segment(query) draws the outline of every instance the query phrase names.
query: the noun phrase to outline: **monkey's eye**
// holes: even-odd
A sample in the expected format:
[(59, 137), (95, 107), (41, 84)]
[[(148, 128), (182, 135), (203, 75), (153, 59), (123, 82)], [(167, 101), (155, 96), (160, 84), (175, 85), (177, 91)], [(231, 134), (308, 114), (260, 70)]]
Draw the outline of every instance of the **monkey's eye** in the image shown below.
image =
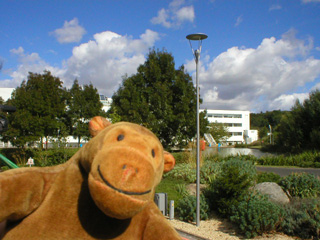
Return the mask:
[(118, 135), (117, 139), (118, 141), (122, 141), (124, 139), (124, 135), (123, 134), (119, 134), (121, 135)]
[(153, 148), (151, 152), (151, 153), (154, 159), (155, 155), (155, 152)]

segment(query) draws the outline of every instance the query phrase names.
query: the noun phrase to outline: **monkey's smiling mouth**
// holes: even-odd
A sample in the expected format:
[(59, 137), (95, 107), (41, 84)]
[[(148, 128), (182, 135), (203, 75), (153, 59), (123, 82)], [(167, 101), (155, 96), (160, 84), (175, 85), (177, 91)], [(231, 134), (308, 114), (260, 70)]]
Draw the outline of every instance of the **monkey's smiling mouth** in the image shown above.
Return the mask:
[(97, 169), (100, 176), (102, 180), (103, 180), (106, 185), (115, 190), (121, 193), (128, 195), (142, 195), (147, 194), (151, 192), (151, 190), (150, 190), (143, 192), (134, 192), (122, 190), (115, 187), (106, 180), (100, 170), (100, 166), (99, 164)]

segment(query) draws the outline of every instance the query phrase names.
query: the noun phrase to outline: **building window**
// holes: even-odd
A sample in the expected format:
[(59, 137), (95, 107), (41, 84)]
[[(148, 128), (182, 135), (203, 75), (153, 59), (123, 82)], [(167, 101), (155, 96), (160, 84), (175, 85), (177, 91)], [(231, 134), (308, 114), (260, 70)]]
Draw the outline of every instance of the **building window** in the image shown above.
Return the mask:
[(235, 132), (234, 131), (233, 136), (242, 136), (242, 132)]
[(224, 126), (229, 127), (242, 127), (242, 123), (223, 123)]

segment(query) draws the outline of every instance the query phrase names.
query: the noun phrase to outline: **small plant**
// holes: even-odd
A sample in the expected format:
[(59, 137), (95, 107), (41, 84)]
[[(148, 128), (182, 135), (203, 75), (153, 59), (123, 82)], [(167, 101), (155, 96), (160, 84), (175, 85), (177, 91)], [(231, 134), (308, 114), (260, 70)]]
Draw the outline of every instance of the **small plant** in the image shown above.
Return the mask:
[(303, 239), (320, 239), (320, 199), (300, 199), (296, 198), (291, 201), (291, 205), (285, 206), (285, 216), (283, 221), (281, 225), (282, 227), (282, 231), (288, 235), (297, 236)]
[(174, 169), (164, 175), (164, 177), (169, 177), (177, 179), (183, 180), (190, 183), (195, 183), (196, 181), (196, 172), (195, 168), (191, 166), (192, 165), (185, 163), (180, 164), (176, 165)]
[[(178, 205), (176, 209), (180, 220), (182, 221), (189, 222), (194, 222), (196, 219), (196, 207), (197, 209), (196, 200), (196, 196), (190, 195), (188, 195), (181, 199), (178, 203)], [(204, 195), (200, 194), (200, 220), (204, 220), (208, 219), (208, 213), (209, 207)]]
[(270, 172), (261, 172), (259, 173), (258, 174), (257, 179), (257, 183), (268, 182), (272, 182), (279, 183), (281, 178), (281, 176), (277, 174)]
[(11, 169), (7, 166), (1, 166), (0, 168), (0, 172), (5, 171)]
[(221, 164), (220, 164), (216, 162), (210, 161), (205, 161), (200, 170), (201, 179), (200, 180), (201, 184), (210, 184), (216, 177), (221, 170)]
[(186, 185), (184, 184), (177, 184), (176, 188), (175, 186), (177, 192), (179, 192), (177, 193), (184, 197), (189, 195), (188, 190), (187, 192)]
[(217, 175), (215, 179), (213, 179), (209, 186), (205, 191), (205, 196), (209, 199), (209, 203), (211, 210), (216, 210), (223, 216), (228, 216), (230, 210), (233, 205), (237, 205), (248, 193), (249, 189), (253, 185), (256, 178), (256, 171), (254, 165), (250, 162), (246, 161), (242, 161), (238, 159), (233, 159), (226, 162), (221, 162), (221, 171)]
[(244, 233), (247, 238), (252, 238), (258, 235), (272, 231), (277, 229), (282, 219), (284, 214), (283, 209), (279, 206), (269, 201), (266, 197), (259, 194), (258, 195), (250, 194), (243, 199), (237, 206), (232, 206), (232, 211), (230, 216), (230, 220), (239, 226), (242, 233)]
[(49, 150), (44, 151), (40, 151), (36, 153), (34, 157), (36, 165), (43, 167), (47, 166), (51, 166), (61, 164), (67, 161), (75, 154), (78, 149), (72, 149), (58, 148), (54, 148)]
[(309, 198), (320, 196), (320, 180), (317, 179), (314, 175), (310, 174), (303, 173), (297, 174), (298, 173), (293, 173), (288, 176), (283, 178), (279, 183), (281, 187), (289, 193), (292, 197)]

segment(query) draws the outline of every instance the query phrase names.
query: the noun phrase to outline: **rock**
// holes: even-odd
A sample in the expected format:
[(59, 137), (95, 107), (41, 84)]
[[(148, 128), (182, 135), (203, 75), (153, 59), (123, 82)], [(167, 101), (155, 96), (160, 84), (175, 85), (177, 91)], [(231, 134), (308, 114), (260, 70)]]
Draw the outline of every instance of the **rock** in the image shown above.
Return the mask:
[(254, 189), (262, 194), (264, 194), (268, 196), (270, 201), (275, 203), (286, 204), (290, 202), (290, 200), (286, 194), (283, 190), (277, 183), (271, 182), (262, 182), (264, 183), (260, 183), (255, 186)]
[[(186, 188), (190, 195), (196, 195), (196, 184), (188, 184), (186, 187)], [(200, 184), (200, 194), (207, 186), (204, 184)]]

